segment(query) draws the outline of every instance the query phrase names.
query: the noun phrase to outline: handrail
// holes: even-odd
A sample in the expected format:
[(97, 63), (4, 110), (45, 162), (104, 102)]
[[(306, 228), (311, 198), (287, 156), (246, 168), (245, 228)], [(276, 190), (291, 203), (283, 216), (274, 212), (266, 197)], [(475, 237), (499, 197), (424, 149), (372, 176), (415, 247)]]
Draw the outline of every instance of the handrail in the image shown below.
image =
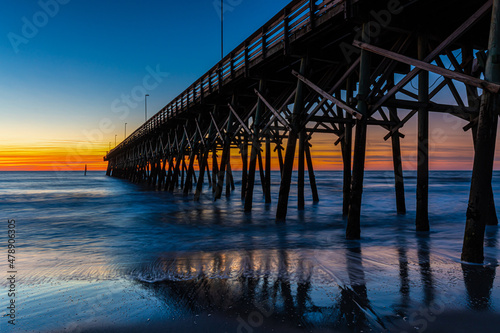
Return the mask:
[(245, 72), (252, 67), (251, 62), (260, 56), (266, 58), (268, 50), (280, 45), (284, 47), (285, 42), (298, 31), (312, 25), (310, 20), (322, 16), (347, 0), (294, 0), (233, 50), (201, 77), (130, 135), (116, 147), (108, 152), (108, 156), (114, 152), (141, 138), (154, 131), (170, 119), (185, 111), (208, 95), (219, 90), (225, 84)]

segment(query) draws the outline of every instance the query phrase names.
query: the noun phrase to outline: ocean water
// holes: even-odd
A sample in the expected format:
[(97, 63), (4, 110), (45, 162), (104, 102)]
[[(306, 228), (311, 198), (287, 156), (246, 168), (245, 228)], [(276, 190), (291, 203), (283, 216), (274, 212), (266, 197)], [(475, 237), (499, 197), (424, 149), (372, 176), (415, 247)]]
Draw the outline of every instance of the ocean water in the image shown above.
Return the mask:
[[(173, 194), (105, 176), (103, 172), (90, 172), (85, 178), (81, 172), (0, 172), (0, 210), (2, 214), (0, 256), (0, 332), (477, 332), (497, 332), (500, 324), (500, 282), (497, 276), (499, 258), (498, 227), (487, 227), (485, 245), (486, 265), (468, 265), (460, 262), (460, 257), (471, 172), (430, 172), (430, 233), (415, 233), (415, 172), (405, 172), (407, 215), (396, 215), (392, 172), (366, 171), (362, 215), (362, 240), (348, 241), (344, 239), (345, 220), (342, 216), (342, 176), (341, 172), (316, 172), (321, 202), (314, 204), (306, 187), (306, 210), (299, 212), (296, 208), (296, 183), (292, 184), (287, 225), (275, 225), (274, 220), (279, 184), (279, 172), (272, 175), (273, 204), (265, 205), (260, 185), (256, 185), (253, 212), (244, 213), (237, 180), (236, 192), (213, 203), (211, 189), (206, 185), (200, 203), (177, 192)], [(8, 267), (8, 220), (16, 220), (15, 287), (15, 325), (9, 324)], [(495, 172), (493, 184), (494, 195), (500, 197), (500, 173)]]

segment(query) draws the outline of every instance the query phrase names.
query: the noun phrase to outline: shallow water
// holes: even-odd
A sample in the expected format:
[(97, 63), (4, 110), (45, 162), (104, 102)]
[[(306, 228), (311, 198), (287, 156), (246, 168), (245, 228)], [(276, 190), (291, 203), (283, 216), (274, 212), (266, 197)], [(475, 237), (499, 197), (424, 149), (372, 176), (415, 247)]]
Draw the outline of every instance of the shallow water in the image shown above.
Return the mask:
[[(321, 202), (314, 205), (306, 188), (306, 210), (300, 213), (296, 209), (296, 191), (293, 185), (286, 225), (276, 225), (274, 221), (280, 173), (273, 173), (273, 205), (264, 204), (261, 189), (257, 185), (252, 214), (244, 214), (237, 181), (235, 194), (214, 203), (207, 185), (200, 203), (193, 202), (192, 197), (155, 191), (92, 171), (86, 178), (80, 173), (0, 172), (0, 206), (4, 219), (16, 219), (17, 247), (16, 258), (16, 326), (9, 325), (7, 317), (0, 318), (0, 332), (149, 332), (369, 332), (397, 332), (496, 331), (500, 321), (500, 284), (496, 278), (499, 256), (497, 227), (488, 227), (485, 244), (486, 266), (461, 265), (460, 256), (470, 180), (470, 172), (432, 172), (430, 180), (430, 219), (432, 231), (427, 234), (415, 233), (415, 173), (405, 173), (407, 216), (396, 215), (392, 172), (366, 172), (362, 214), (362, 241), (346, 241), (344, 235), (345, 221), (342, 217), (342, 174), (338, 172), (316, 172)], [(1, 285), (0, 303), (3, 310), (8, 304), (7, 260), (2, 260), (0, 269)], [(500, 193), (500, 173), (494, 173), (494, 194)], [(6, 240), (7, 226), (6, 222), (0, 229)], [(7, 249), (5, 244), (1, 250), (7, 258)]]

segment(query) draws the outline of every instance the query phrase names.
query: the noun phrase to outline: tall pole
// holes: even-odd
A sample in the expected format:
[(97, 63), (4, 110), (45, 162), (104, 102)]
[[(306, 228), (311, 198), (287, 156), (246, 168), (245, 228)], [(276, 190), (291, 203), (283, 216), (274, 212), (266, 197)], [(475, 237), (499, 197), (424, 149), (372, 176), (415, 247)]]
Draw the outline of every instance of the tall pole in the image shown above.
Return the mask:
[(125, 123), (124, 136), (124, 140), (125, 140), (127, 136), (126, 135), (126, 131), (127, 123)]
[(145, 97), (145, 123), (147, 120), (147, 98), (149, 95), (150, 94), (146, 94)]
[[(476, 138), (474, 161), (466, 223), (461, 261), (476, 263), (484, 263), (484, 251), (483, 246), (486, 221), (486, 216), (489, 212), (488, 205), (490, 201), (492, 175), (498, 119), (498, 109), (500, 105), (500, 95), (484, 90), (479, 113)], [(484, 76), (484, 80), (495, 83), (500, 83), (500, 0), (494, 0), (493, 4), (489, 43), (489, 49)]]
[(117, 144), (117, 136), (115, 133), (115, 148)]
[(224, 14), (223, 7), (223, 0), (221, 0), (221, 59), (223, 59), (224, 55), (224, 43), (223, 45), (224, 37), (224, 19), (223, 12)]

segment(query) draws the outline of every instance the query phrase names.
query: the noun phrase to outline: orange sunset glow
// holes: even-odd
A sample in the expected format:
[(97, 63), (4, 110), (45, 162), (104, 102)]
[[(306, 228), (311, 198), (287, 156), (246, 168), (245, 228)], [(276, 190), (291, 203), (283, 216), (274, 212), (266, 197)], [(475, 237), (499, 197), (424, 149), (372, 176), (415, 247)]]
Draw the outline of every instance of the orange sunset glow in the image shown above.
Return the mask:
[[(108, 163), (103, 161), (103, 157), (109, 149), (109, 143), (114, 138), (109, 138), (108, 143), (85, 140), (42, 142), (34, 141), (13, 145), (3, 141), (0, 146), (0, 171), (81, 171), (87, 166), (89, 171), (105, 171)], [(430, 170), (468, 170), (472, 169), (473, 155), (472, 141), (470, 132), (465, 133), (460, 129), (449, 128), (449, 124), (439, 122), (439, 115), (435, 115), (435, 121), (431, 122), (430, 137)], [(370, 126), (368, 130), (368, 138), (366, 158), (366, 170), (392, 170), (392, 155), (391, 140), (383, 141), (386, 132), (382, 127)], [(311, 142), (312, 146), (311, 151), (315, 170), (342, 170), (342, 163), (340, 145), (335, 146), (336, 136), (320, 133), (313, 136)], [(412, 119), (401, 131), (407, 136), (401, 141), (403, 164), (404, 170), (416, 170), (416, 120)], [(231, 162), (233, 170), (241, 170), (242, 164), (238, 149), (232, 149)], [(272, 170), (279, 170), (277, 155), (272, 145)], [(283, 145), (286, 149), (286, 140)], [(296, 160), (294, 167), (298, 164)]]

